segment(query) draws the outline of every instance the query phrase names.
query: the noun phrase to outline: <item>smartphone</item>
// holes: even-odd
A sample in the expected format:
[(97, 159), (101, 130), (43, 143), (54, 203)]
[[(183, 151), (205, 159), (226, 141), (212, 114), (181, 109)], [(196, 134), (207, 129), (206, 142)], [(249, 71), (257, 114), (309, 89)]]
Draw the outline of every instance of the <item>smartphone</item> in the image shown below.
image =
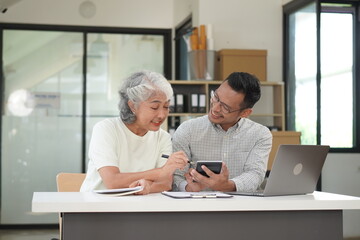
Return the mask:
[(219, 174), (221, 170), (222, 166), (222, 161), (198, 161), (196, 167), (196, 171), (203, 175), (204, 176), (209, 177), (201, 167), (203, 165), (204, 165), (208, 168), (213, 172), (217, 174)]

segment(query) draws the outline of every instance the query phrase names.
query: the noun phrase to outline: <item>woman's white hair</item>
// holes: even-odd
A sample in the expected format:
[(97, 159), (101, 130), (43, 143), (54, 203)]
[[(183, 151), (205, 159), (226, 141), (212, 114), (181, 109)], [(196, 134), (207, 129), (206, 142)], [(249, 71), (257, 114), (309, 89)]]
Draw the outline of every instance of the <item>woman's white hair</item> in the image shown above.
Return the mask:
[(141, 71), (132, 74), (132, 75), (125, 79), (124, 83), (119, 91), (120, 99), (118, 106), (120, 114), (121, 119), (126, 123), (133, 123), (136, 119), (135, 115), (130, 108), (128, 104), (129, 100), (133, 102), (138, 107), (139, 103), (145, 101), (158, 92), (163, 92), (166, 96), (169, 101), (173, 94), (173, 90), (170, 84), (164, 76), (158, 73), (149, 71)]

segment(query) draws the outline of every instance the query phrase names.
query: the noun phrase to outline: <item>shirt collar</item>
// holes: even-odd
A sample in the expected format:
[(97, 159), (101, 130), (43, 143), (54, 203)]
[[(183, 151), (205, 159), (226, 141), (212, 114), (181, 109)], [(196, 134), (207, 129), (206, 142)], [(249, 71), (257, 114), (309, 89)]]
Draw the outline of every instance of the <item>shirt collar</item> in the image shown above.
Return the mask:
[(221, 124), (215, 124), (211, 122), (210, 122), (215, 129), (217, 131), (231, 133), (239, 130), (243, 124), (244, 121), (242, 117), (240, 120), (226, 131), (222, 129), (223, 128), (219, 125)]

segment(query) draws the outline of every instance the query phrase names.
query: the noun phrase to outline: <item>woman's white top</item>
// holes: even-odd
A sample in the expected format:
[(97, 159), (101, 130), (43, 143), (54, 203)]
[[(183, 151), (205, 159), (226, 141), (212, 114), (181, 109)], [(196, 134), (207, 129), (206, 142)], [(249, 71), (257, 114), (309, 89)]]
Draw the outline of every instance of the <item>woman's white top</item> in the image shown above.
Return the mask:
[(130, 131), (123, 122), (120, 117), (102, 120), (94, 126), (89, 148), (89, 161), (87, 174), (80, 191), (84, 192), (106, 188), (98, 172), (99, 169), (106, 166), (114, 166), (119, 168), (120, 172), (140, 172), (160, 167), (165, 164), (166, 159), (160, 157), (163, 154), (171, 154), (172, 150), (171, 138), (168, 132), (161, 129), (158, 131), (149, 131), (143, 136), (139, 136)]

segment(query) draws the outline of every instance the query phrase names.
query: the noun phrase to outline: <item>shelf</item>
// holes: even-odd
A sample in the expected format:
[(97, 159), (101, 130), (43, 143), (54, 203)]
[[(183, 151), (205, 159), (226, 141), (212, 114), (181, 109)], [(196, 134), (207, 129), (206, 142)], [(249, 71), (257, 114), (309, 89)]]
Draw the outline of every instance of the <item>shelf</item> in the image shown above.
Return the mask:
[(178, 84), (182, 85), (183, 84), (187, 85), (191, 85), (208, 84), (212, 84), (219, 85), (223, 82), (221, 81), (213, 80), (209, 81), (211, 80), (169, 80), (168, 82), (173, 85), (174, 84)]
[(282, 114), (251, 114), (250, 117), (281, 117), (284, 115)]
[(282, 86), (285, 84), (282, 82), (274, 82), (264, 81), (260, 81), (261, 85), (264, 86)]
[[(266, 126), (277, 129), (282, 131), (285, 130), (284, 84), (283, 82), (278, 82), (260, 81), (262, 92), (262, 96), (259, 102), (255, 105), (253, 114), (249, 116), (249, 118)], [(191, 113), (187, 112), (181, 113), (170, 113), (169, 117), (171, 121), (175, 121), (174, 118), (181, 118), (176, 120), (177, 124), (181, 124), (182, 121), (193, 117), (197, 117), (205, 115), (209, 110), (209, 105), (210, 91), (218, 88), (218, 86), (224, 81), (212, 80), (213, 81), (205, 80), (170, 80), (169, 82), (172, 86), (174, 90), (174, 94), (180, 93), (185, 95), (189, 95), (193, 93), (198, 93), (205, 94), (206, 98), (206, 113)]]
[(190, 116), (197, 117), (202, 116), (208, 113), (169, 113), (169, 117), (174, 116), (185, 117)]

